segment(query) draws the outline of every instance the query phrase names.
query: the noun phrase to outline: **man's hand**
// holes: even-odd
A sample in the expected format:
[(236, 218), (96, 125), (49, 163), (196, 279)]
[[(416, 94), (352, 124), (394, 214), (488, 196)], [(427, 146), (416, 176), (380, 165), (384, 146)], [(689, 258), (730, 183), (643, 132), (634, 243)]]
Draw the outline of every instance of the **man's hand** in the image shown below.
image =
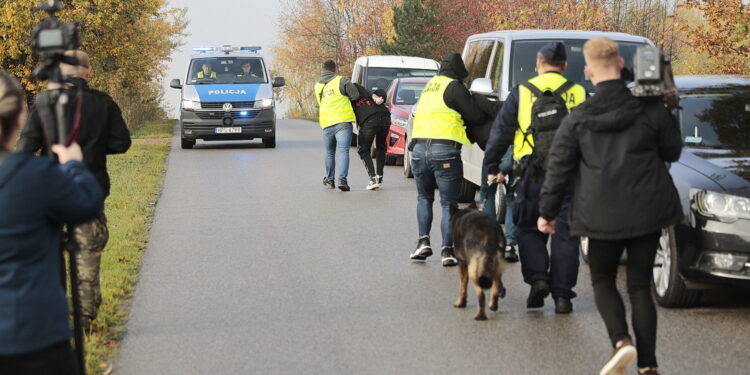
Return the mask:
[(69, 161), (73, 160), (78, 161), (83, 161), (83, 156), (82, 151), (79, 145), (74, 142), (68, 147), (58, 144), (51, 146), (51, 151), (57, 155), (60, 164), (64, 164)]
[(384, 98), (379, 96), (376, 94), (372, 94), (372, 98), (374, 102), (378, 105), (382, 104), (384, 102)]
[(487, 179), (487, 181), (488, 185), (492, 185), (498, 183), (503, 183), (505, 180), (505, 176), (502, 172), (497, 174), (488, 174)]
[(550, 221), (547, 220), (541, 217), (539, 217), (537, 224), (538, 229), (539, 231), (544, 233), (551, 234), (555, 233), (555, 228), (556, 220), (554, 219)]

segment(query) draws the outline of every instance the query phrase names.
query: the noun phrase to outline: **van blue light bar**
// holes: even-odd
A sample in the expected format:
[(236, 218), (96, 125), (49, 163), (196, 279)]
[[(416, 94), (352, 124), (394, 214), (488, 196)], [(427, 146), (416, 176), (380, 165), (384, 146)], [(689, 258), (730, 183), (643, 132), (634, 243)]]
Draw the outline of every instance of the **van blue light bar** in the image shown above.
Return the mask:
[(256, 52), (261, 50), (261, 47), (259, 46), (243, 46), (239, 48), (242, 51), (249, 51)]
[(217, 48), (215, 47), (195, 47), (191, 49), (195, 52), (203, 53), (208, 52), (212, 52), (217, 51)]

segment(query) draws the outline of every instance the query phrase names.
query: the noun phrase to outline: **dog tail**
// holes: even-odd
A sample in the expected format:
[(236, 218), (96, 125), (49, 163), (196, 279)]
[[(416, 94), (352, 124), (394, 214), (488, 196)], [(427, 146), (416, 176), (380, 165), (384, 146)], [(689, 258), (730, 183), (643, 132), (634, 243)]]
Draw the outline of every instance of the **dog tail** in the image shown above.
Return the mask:
[(477, 282), (479, 286), (483, 289), (489, 289), (492, 285), (493, 281), (490, 277), (483, 275), (478, 278)]
[(469, 276), (477, 285), (483, 289), (487, 289), (492, 286), (493, 280), (490, 269), (492, 269), (491, 264), (493, 260), (485, 254), (474, 254), (469, 260), (468, 268)]

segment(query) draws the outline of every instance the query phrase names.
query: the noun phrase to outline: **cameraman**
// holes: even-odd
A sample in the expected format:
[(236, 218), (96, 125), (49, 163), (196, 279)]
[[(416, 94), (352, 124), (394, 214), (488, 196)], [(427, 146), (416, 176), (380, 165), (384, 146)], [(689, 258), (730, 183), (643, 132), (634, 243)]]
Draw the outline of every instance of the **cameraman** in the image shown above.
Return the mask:
[(52, 151), (58, 155), (61, 166), (45, 158), (35, 157), (26, 152), (13, 152), (20, 127), (27, 112), (23, 91), (18, 82), (5, 72), (0, 71), (0, 213), (0, 317), (0, 371), (4, 374), (77, 374), (77, 364), (69, 342), (71, 336), (65, 292), (60, 283), (61, 223), (78, 223), (95, 218), (103, 208), (102, 192), (94, 177), (83, 164), (81, 148), (75, 143), (66, 148), (60, 145), (52, 146)]
[[(539, 209), (538, 230), (552, 234), (568, 186), (573, 180), (574, 194), (570, 217), (570, 231), (572, 235), (589, 237), (589, 263), (596, 304), (606, 326), (614, 351), (600, 374), (624, 374), (637, 355), (639, 374), (657, 375), (656, 347), (657, 316), (650, 289), (653, 266), (661, 229), (680, 222), (683, 216), (680, 201), (666, 164), (678, 160), (682, 145), (680, 132), (672, 116), (659, 100), (642, 100), (633, 96), (620, 77), (624, 62), (614, 41), (602, 37), (589, 40), (583, 47), (586, 73), (596, 86), (596, 94), (567, 116), (555, 136), (548, 159), (548, 172), (542, 189)], [(637, 351), (630, 336), (625, 314), (625, 307), (616, 286), (618, 263), (624, 249), (627, 249), (627, 288), (632, 306), (632, 319)]]
[[(75, 56), (79, 62), (78, 67), (62, 63), (59, 68), (67, 79), (66, 88), (75, 97), (76, 89), (82, 88), (82, 101), (80, 116), (80, 129), (76, 139), (83, 149), (83, 161), (97, 179), (106, 198), (110, 191), (110, 183), (106, 165), (107, 154), (125, 153), (131, 145), (131, 138), (119, 107), (108, 95), (88, 87), (87, 81), (91, 76), (91, 68), (88, 54), (78, 50), (65, 52), (65, 56)], [(75, 227), (76, 239), (80, 245), (80, 250), (76, 256), (78, 266), (79, 290), (82, 314), (81, 321), (84, 330), (90, 330), (92, 322), (96, 317), (102, 299), (99, 282), (99, 270), (101, 255), (109, 237), (106, 217), (103, 209), (94, 220)], [(19, 150), (34, 152), (46, 148), (43, 121), (39, 108), (34, 108), (23, 130), (19, 144)], [(68, 119), (76, 118), (77, 99), (73, 99), (67, 107)]]

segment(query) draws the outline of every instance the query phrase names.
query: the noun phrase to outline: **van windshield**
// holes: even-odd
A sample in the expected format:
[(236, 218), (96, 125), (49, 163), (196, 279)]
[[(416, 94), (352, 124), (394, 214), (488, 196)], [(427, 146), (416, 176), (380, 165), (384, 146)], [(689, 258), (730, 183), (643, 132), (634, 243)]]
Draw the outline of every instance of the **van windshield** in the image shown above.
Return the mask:
[(414, 69), (406, 68), (367, 67), (366, 87), (371, 90), (380, 89), (386, 90), (395, 78), (410, 77), (433, 77), (437, 72), (437, 70)]
[(268, 79), (266, 75), (262, 59), (255, 57), (207, 57), (193, 59), (190, 65), (188, 77), (186, 79), (187, 84), (191, 85), (204, 84), (245, 84), (268, 83)]
[[(511, 88), (537, 75), (535, 71), (536, 56), (541, 47), (552, 42), (560, 42), (565, 43), (568, 61), (568, 67), (563, 75), (567, 78), (583, 86), (587, 92), (593, 92), (594, 88), (592, 82), (585, 79), (584, 72), (584, 67), (585, 63), (582, 50), (584, 43), (588, 40), (578, 39), (554, 39), (540, 40), (537, 39), (533, 40), (518, 40), (513, 42), (510, 68), (512, 73), (510, 84)], [(624, 59), (626, 65), (632, 66), (634, 56), (637, 48), (646, 44), (627, 42), (617, 42), (620, 48), (620, 54)]]

